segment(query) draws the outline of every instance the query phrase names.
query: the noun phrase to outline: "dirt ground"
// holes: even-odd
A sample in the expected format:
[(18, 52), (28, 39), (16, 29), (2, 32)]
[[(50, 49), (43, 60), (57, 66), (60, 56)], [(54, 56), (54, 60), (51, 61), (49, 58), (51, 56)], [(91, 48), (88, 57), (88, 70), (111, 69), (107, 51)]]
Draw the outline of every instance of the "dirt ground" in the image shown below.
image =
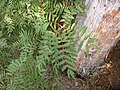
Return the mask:
[(61, 77), (60, 82), (60, 88), (56, 88), (56, 89), (54, 87), (54, 90), (116, 90), (120, 90), (120, 41), (119, 41), (116, 46), (112, 49), (107, 58), (105, 62), (106, 62), (107, 68), (102, 70), (101, 74), (95, 77), (92, 77), (86, 80), (83, 80), (79, 78), (71, 79), (69, 79), (65, 76)]

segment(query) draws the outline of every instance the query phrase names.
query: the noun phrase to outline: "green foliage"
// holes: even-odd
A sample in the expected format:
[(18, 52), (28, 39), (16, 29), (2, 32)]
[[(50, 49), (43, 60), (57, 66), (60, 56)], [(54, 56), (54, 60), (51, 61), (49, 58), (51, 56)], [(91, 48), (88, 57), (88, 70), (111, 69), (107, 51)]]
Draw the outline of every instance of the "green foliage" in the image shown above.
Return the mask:
[[(78, 13), (82, 13), (83, 14), (85, 10), (84, 1), (85, 0), (69, 0), (69, 2), (66, 0), (1, 0), (0, 3), (0, 63), (0, 89), (5, 90), (38, 90), (36, 89), (43, 90), (50, 90), (50, 87), (53, 85), (49, 83), (55, 77), (56, 77), (63, 72), (65, 72), (68, 76), (69, 77), (73, 77), (74, 79), (75, 70), (76, 72), (75, 59), (76, 56), (74, 48), (77, 41), (74, 40), (75, 36), (75, 31), (77, 27), (75, 21), (75, 17)], [(84, 35), (86, 31), (86, 28), (82, 28), (78, 34), (80, 34), (80, 37)], [(78, 52), (80, 52), (82, 45), (83, 41), (82, 41), (79, 48)], [(95, 40), (93, 39), (89, 39), (88, 43), (90, 43)], [(88, 34), (89, 35), (84, 38), (86, 40), (90, 35)], [(52, 77), (50, 78), (51, 73)], [(95, 45), (92, 46), (95, 47)]]

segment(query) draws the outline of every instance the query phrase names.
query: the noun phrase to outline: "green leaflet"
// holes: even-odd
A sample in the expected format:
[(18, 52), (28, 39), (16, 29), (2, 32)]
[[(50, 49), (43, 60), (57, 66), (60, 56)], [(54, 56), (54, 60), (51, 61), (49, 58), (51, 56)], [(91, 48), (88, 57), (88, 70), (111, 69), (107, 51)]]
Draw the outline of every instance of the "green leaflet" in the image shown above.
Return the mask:
[(85, 41), (81, 41), (78, 48), (78, 52), (80, 52), (84, 42)]
[(87, 28), (85, 27), (83, 27), (80, 32), (80, 37), (82, 37), (85, 33), (87, 30)]
[(72, 70), (68, 69), (67, 72), (69, 78), (72, 77), (74, 78), (74, 74), (75, 74)]
[(91, 36), (92, 32), (88, 33), (84, 38), (84, 40), (86, 40)]
[(90, 38), (88, 41), (88, 43), (91, 43), (97, 39), (95, 38)]
[(101, 48), (95, 44), (92, 44), (91, 47), (95, 48), (97, 50), (101, 50)]
[(56, 65), (60, 66), (64, 65), (66, 61), (64, 60), (61, 61)]

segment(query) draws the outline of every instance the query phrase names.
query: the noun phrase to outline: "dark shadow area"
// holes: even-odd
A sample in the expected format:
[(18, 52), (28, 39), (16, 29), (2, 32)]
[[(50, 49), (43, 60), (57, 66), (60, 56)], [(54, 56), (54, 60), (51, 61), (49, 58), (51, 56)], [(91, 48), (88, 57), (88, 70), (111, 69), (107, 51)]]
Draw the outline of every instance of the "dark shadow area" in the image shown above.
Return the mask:
[(98, 79), (98, 83), (97, 81), (96, 86), (103, 86), (104, 88), (104, 90), (120, 90), (120, 39), (117, 44), (112, 48), (107, 58), (107, 64), (108, 62), (107, 66), (108, 66), (103, 72), (100, 76), (100, 79)]

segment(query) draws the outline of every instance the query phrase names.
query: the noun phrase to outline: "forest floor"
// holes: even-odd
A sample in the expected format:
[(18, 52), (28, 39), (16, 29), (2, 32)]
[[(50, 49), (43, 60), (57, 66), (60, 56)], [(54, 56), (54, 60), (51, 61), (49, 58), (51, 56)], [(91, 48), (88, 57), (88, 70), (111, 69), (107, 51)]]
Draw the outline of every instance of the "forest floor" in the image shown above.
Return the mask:
[(101, 74), (95, 77), (92, 77), (86, 80), (83, 80), (79, 78), (71, 79), (67, 78), (66, 76), (62, 76), (60, 79), (60, 88), (58, 89), (57, 87), (56, 89), (54, 88), (53, 90), (120, 90), (120, 40), (116, 45), (110, 52), (107, 58), (109, 60), (109, 64), (107, 61), (107, 64), (108, 68), (104, 69)]

